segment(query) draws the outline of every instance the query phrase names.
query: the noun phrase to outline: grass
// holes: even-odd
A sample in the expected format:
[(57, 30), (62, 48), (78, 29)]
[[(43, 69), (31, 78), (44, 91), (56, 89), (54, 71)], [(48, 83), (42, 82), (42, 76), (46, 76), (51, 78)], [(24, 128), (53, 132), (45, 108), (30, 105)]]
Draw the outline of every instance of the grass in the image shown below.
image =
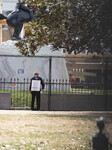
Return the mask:
[[(83, 112), (78, 115), (74, 112), (64, 112), (66, 113), (60, 112), (47, 112), (49, 113), (43, 112), (21, 111), (21, 113), (15, 113), (19, 111), (13, 111), (13, 113), (5, 114), (0, 114), (1, 121), (0, 122), (0, 149), (13, 150), (66, 150), (90, 150), (91, 148), (91, 138), (93, 133), (97, 130), (96, 125), (95, 119), (101, 115), (99, 113), (94, 116), (92, 113), (88, 115), (84, 115), (84, 113)], [(105, 132), (110, 136), (110, 140), (112, 140), (112, 125), (111, 127), (112, 121), (112, 117), (105, 114), (101, 114), (106, 118), (106, 127)]]

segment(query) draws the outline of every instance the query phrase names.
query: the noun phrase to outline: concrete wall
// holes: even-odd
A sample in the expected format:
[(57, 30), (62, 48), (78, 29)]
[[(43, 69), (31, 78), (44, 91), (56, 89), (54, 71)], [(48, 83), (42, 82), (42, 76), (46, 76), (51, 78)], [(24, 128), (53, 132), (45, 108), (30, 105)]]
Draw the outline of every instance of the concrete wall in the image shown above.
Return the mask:
[(0, 93), (0, 109), (5, 109), (3, 110), (11, 109), (11, 93)]
[[(108, 99), (106, 96), (102, 95), (79, 95), (65, 94), (67, 95), (61, 94), (53, 94), (52, 96), (51, 94), (50, 109), (50, 110), (63, 111), (67, 110), (68, 111), (99, 111), (112, 110), (112, 95), (108, 96)], [(46, 94), (42, 94), (41, 101), (41, 110), (48, 110), (48, 95)]]
[[(112, 95), (111, 95), (107, 97), (103, 95), (81, 95), (63, 94), (52, 94), (50, 98), (50, 110), (57, 111), (112, 111)], [(0, 93), (0, 109), (11, 109), (11, 93)], [(48, 94), (42, 94), (41, 97), (41, 110), (43, 111), (47, 111), (48, 109)]]

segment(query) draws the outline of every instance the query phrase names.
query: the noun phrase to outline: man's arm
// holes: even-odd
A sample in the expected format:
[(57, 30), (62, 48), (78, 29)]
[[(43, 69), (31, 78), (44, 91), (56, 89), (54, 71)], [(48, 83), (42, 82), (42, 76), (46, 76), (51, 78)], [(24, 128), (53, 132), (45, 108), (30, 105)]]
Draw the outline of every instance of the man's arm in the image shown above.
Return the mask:
[(32, 79), (30, 81), (29, 91), (31, 92), (31, 91)]
[(41, 81), (42, 89), (44, 89), (45, 85), (43, 79), (41, 77)]

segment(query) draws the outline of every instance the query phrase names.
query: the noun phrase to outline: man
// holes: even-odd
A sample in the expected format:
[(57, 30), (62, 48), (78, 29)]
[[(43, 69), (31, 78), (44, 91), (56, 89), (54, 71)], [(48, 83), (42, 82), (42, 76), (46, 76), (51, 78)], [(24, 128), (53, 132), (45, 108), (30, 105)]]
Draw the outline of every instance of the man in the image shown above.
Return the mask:
[(32, 10), (27, 6), (26, 6), (24, 2), (22, 2), (19, 0), (19, 1), (16, 5), (16, 10), (12, 12), (11, 13), (7, 18), (7, 21), (8, 25), (12, 26), (13, 28), (14, 26), (14, 33), (12, 37), (13, 40), (21, 40), (21, 37), (20, 39), (19, 35), (22, 29), (23, 25), (23, 23), (27, 23), (33, 19), (34, 19), (33, 10)]
[(72, 74), (69, 74), (69, 79), (71, 86), (71, 88), (74, 88), (76, 83), (75, 79), (72, 77)]
[(23, 25), (24, 22), (28, 22), (32, 20), (33, 18), (34, 20), (33, 11), (27, 6), (26, 6), (24, 2), (22, 2), (19, 0), (19, 1), (16, 5), (16, 10), (15, 11), (16, 13), (15, 14), (16, 22), (17, 26), (15, 28), (14, 33), (12, 37), (13, 40), (17, 40), (15, 39), (21, 40), (21, 37), (20, 39), (19, 35), (22, 29)]
[(36, 96), (36, 100), (37, 110), (40, 110), (40, 93), (44, 88), (45, 85), (41, 77), (37, 76), (40, 74), (36, 71), (34, 73), (34, 77), (31, 79), (30, 84), (30, 92), (32, 95), (31, 110), (34, 110), (34, 106), (35, 98)]

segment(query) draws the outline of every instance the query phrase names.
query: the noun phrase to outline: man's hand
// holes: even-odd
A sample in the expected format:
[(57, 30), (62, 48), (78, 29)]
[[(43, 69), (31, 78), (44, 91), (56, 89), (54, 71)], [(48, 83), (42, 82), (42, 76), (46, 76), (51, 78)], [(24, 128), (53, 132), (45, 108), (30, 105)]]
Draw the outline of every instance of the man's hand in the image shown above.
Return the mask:
[(42, 89), (41, 87), (40, 92), (42, 95)]

